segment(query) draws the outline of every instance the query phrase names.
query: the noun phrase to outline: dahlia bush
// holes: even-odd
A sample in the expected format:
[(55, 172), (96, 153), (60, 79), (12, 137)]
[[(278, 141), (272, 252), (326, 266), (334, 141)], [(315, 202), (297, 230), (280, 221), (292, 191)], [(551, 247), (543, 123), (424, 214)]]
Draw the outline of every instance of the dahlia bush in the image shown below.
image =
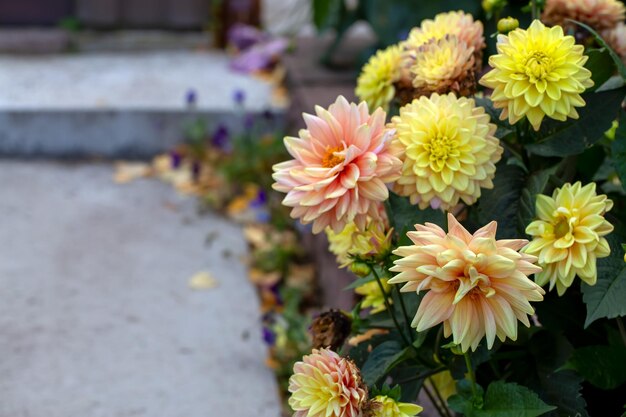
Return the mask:
[[(413, 417), (422, 412), (447, 417), (626, 416), (626, 330), (622, 318), (626, 313), (626, 87), (624, 5), (618, 0), (535, 1), (520, 7), (506, 1), (465, 1), (466, 10), (445, 10), (412, 23), (404, 39), (389, 42), (364, 65), (356, 83), (355, 103), (341, 97), (327, 109), (316, 107), (316, 115), (303, 115), (307, 127), (283, 142), (293, 159), (274, 165), (274, 188), (285, 194), (283, 203), (292, 209), (291, 215), (327, 239), (339, 266), (349, 268), (355, 277), (345, 290), (355, 294), (353, 307), (323, 312), (311, 325), (312, 353), (295, 364), (289, 387), (289, 402), (296, 417)], [(354, 9), (342, 9), (345, 16), (365, 16), (377, 31), (383, 21), (371, 11), (390, 10), (361, 0)], [(426, 2), (413, 7), (431, 12), (438, 7)]]

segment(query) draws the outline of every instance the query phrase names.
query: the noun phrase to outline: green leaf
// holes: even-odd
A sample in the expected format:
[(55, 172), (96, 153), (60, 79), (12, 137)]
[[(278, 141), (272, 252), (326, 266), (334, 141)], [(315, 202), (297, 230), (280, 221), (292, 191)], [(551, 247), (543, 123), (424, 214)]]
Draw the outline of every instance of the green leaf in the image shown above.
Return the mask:
[(370, 0), (360, 0), (364, 7), (366, 18), (376, 33), (381, 43), (385, 45), (390, 45), (406, 38), (408, 31), (412, 28), (419, 25), (423, 19), (430, 18), (441, 12), (461, 9), (469, 13), (477, 12), (479, 8), (479, 3), (474, 0), (420, 0), (418, 5), (415, 0), (396, 0), (392, 1)]
[(588, 346), (575, 350), (569, 360), (562, 369), (572, 369), (576, 371), (593, 385), (599, 388), (607, 390), (614, 389), (626, 382), (626, 348), (623, 346), (604, 346)]
[(626, 191), (626, 112), (621, 109), (619, 119), (619, 124), (616, 130), (614, 139), (611, 145), (612, 161), (623, 187)]
[(542, 194), (547, 187), (550, 177), (556, 172), (558, 165), (553, 166), (553, 167), (536, 172), (531, 175), (526, 182), (526, 187), (522, 190), (519, 205), (518, 217), (519, 229), (521, 231), (525, 230), (526, 226), (535, 218), (535, 204), (537, 194)]
[(445, 213), (440, 210), (434, 210), (430, 208), (422, 210), (417, 206), (411, 204), (408, 197), (402, 197), (390, 191), (389, 199), (385, 202), (390, 221), (401, 241), (405, 238), (406, 232), (414, 230), (414, 225), (429, 222), (437, 224), (443, 227), (445, 223)]
[(620, 239), (614, 232), (606, 237), (611, 249), (611, 253), (608, 257), (597, 260), (597, 271), (598, 275), (596, 284), (592, 286), (582, 283), (581, 288), (583, 295), (583, 300), (587, 307), (587, 314), (585, 322), (586, 329), (591, 323), (600, 318), (613, 318), (626, 315), (626, 273), (626, 263), (624, 262)]
[(608, 49), (604, 48), (598, 49), (588, 49), (585, 53), (589, 58), (584, 67), (591, 71), (594, 85), (589, 91), (595, 91), (607, 81), (616, 71), (616, 67)]
[(593, 36), (600, 45), (607, 50), (615, 65), (619, 73), (625, 81), (626, 79), (626, 67), (619, 56), (605, 41), (594, 29), (587, 25), (581, 22), (571, 19), (567, 19), (578, 25), (582, 27), (592, 34)]
[(546, 413), (555, 409), (556, 407), (548, 405), (541, 400), (536, 393), (525, 387), (514, 383), (506, 383), (502, 381), (496, 381), (489, 385), (485, 396), (483, 408), (477, 416), (483, 417), (536, 417)]
[(542, 398), (558, 408), (551, 412), (548, 416), (561, 417), (568, 417), (572, 416), (589, 417), (586, 407), (586, 402), (581, 392), (583, 379), (573, 371), (563, 370), (546, 376), (541, 382), (543, 390)]
[(342, 4), (342, 0), (313, 0), (313, 20), (317, 29), (321, 31), (328, 29), (336, 25)]
[(526, 173), (523, 168), (517, 165), (511, 165), (501, 162), (496, 166), (496, 173), (493, 182), (495, 186), (491, 189), (484, 189), (478, 204), (478, 219), (481, 227), (494, 220), (498, 222), (497, 236), (499, 239), (506, 238), (514, 238), (519, 237), (518, 230), (517, 214), (518, 214), (522, 190), (526, 182)]
[(465, 379), (461, 379), (456, 383), (457, 393), (448, 398), (448, 405), (453, 411), (464, 414), (467, 417), (479, 416), (478, 412), (479, 412), (483, 405), (483, 399), (484, 391), (480, 385), (476, 385), (477, 391), (477, 397), (474, 396), (472, 390), (472, 383)]
[(581, 153), (585, 150), (604, 138), (604, 132), (610, 128), (613, 121), (617, 117), (622, 102), (626, 94), (626, 88), (622, 87), (618, 89), (594, 93), (586, 93), (582, 95), (586, 103), (585, 107), (578, 109), (579, 119), (562, 122), (550, 119), (545, 119), (537, 136), (543, 139), (536, 143), (526, 145), (526, 149), (535, 154), (543, 156), (557, 156), (562, 157)]
[(387, 340), (379, 345), (371, 352), (361, 369), (364, 382), (369, 386), (373, 386), (383, 379), (391, 370), (409, 356), (412, 352), (411, 348), (403, 348), (401, 344), (394, 340)]

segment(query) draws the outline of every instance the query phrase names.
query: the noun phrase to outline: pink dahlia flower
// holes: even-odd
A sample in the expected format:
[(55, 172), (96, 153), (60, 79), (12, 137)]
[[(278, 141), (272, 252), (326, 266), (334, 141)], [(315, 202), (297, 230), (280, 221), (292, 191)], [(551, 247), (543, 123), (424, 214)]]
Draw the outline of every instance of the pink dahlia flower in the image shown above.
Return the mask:
[(388, 198), (388, 190), (385, 183), (398, 179), (402, 162), (390, 152), (390, 144), (394, 131), (385, 126), (386, 113), (379, 107), (370, 116), (366, 102), (358, 104), (350, 103), (341, 95), (327, 110), (316, 105), (316, 115), (303, 114), (307, 128), (300, 130), (299, 137), (285, 137), (284, 142), (287, 150), (294, 159), (274, 165), (274, 189), (286, 193), (283, 204), (292, 208), (291, 217), (300, 219), (303, 224), (313, 223), (313, 233), (319, 233), (329, 226), (338, 234), (348, 223), (355, 222), (360, 229), (364, 230), (368, 217), (378, 220), (380, 203)]
[(503, 341), (507, 338), (517, 340), (517, 320), (530, 327), (528, 316), (535, 313), (530, 301), (542, 301), (545, 291), (530, 279), (528, 275), (540, 272), (541, 268), (534, 264), (538, 258), (518, 251), (529, 242), (523, 239), (495, 240), (497, 225), (494, 221), (471, 234), (450, 214), (448, 214), (448, 233), (435, 224), (416, 225), (416, 230), (407, 234), (414, 245), (400, 247), (392, 253), (401, 257), (390, 270), (400, 273), (389, 280), (389, 284), (403, 283), (402, 292), (417, 292), (428, 290), (422, 299), (412, 325), (419, 332), (442, 323), (445, 337), (452, 335), (453, 341), (461, 346), (462, 351), (475, 350), (486, 335), (488, 349), (492, 347), (496, 337)]
[(360, 416), (361, 410), (367, 399), (367, 392), (362, 383), (359, 369), (349, 360), (341, 357), (336, 353), (328, 349), (313, 349), (312, 354), (304, 356), (301, 362), (296, 362), (294, 366), (294, 374), (290, 377), (288, 389), (291, 395), (288, 401), (294, 412), (294, 417), (355, 417)]

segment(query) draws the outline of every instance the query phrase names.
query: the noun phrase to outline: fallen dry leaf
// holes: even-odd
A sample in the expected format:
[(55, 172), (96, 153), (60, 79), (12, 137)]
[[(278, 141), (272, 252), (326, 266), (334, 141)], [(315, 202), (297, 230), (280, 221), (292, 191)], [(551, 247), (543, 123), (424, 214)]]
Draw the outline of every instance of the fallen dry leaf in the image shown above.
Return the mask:
[(189, 287), (195, 290), (205, 290), (214, 288), (218, 286), (218, 281), (214, 278), (212, 276), (208, 271), (200, 271), (195, 274), (190, 278), (188, 283)]
[(364, 333), (350, 338), (347, 343), (352, 346), (356, 346), (361, 343), (365, 341), (370, 340), (373, 336), (385, 334), (389, 333), (389, 331), (385, 329), (370, 329)]
[(119, 184), (124, 184), (132, 181), (136, 179), (146, 177), (152, 174), (151, 166), (145, 163), (141, 162), (130, 162), (120, 161), (115, 164), (114, 181)]

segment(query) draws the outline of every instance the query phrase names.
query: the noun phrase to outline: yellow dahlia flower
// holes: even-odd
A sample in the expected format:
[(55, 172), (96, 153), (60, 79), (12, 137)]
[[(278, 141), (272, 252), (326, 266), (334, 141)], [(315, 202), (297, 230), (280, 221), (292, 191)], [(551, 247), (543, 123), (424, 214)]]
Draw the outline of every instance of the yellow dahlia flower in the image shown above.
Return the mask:
[(312, 354), (303, 356), (303, 360), (294, 364), (294, 374), (290, 377), (288, 390), (291, 394), (288, 403), (295, 412), (293, 417), (358, 417), (363, 406), (367, 400), (367, 392), (362, 382), (360, 372), (354, 363), (347, 359), (328, 349), (313, 349)]
[(420, 47), (415, 51), (411, 53), (413, 58), (411, 68), (412, 83), (416, 90), (415, 96), (429, 95), (434, 92), (442, 94), (443, 93), (454, 92), (460, 95), (469, 95), (474, 92), (476, 84), (474, 71), (475, 61), (473, 47), (468, 47), (466, 43), (458, 40), (455, 35), (448, 35), (438, 40), (433, 39)]
[(560, 25), (564, 27), (574, 27), (573, 23), (567, 21), (567, 18), (585, 23), (597, 30), (610, 29), (620, 22), (624, 21), (626, 9), (621, 1), (615, 0), (546, 0), (545, 8), (540, 19), (549, 25)]
[[(377, 281), (371, 281), (355, 288), (355, 293), (364, 297), (361, 304), (362, 308), (371, 308), (371, 313), (374, 314), (385, 310), (384, 294), (380, 290)], [(388, 293), (391, 288), (388, 283), (388, 279), (381, 278), (381, 283), (386, 293)]]
[(503, 341), (507, 338), (517, 340), (517, 320), (530, 327), (528, 316), (535, 313), (529, 301), (542, 301), (544, 290), (526, 276), (542, 270), (533, 263), (538, 259), (531, 255), (517, 252), (528, 243), (524, 239), (495, 240), (497, 225), (495, 221), (470, 234), (452, 215), (448, 213), (448, 233), (435, 224), (416, 225), (416, 230), (407, 234), (414, 245), (400, 247), (392, 253), (401, 256), (390, 270), (400, 273), (388, 281), (391, 285), (403, 283), (402, 292), (417, 292), (428, 290), (422, 299), (412, 325), (419, 332), (443, 323), (444, 336), (453, 336), (453, 342), (460, 345), (462, 351), (475, 350), (486, 335), (488, 349), (492, 347), (496, 337)]
[(472, 99), (460, 98), (451, 93), (447, 95), (434, 94), (429, 98), (424, 96), (401, 108), (400, 115), (393, 118), (391, 125), (397, 130), (391, 146), (403, 163), (401, 176), (394, 184), (394, 189), (398, 194), (410, 197), (411, 202), (423, 209), (429, 206), (446, 210), (458, 204), (460, 200), (471, 206), (481, 195), (481, 188), (493, 188), (492, 182), (495, 172), (495, 164), (500, 158), (503, 150), (494, 134), (496, 129), (482, 107), (477, 107)]
[(403, 44), (404, 48), (409, 49), (416, 49), (433, 40), (439, 40), (444, 38), (448, 35), (452, 35), (457, 37), (459, 41), (465, 43), (468, 49), (472, 48), (477, 58), (477, 65), (481, 64), (479, 59), (485, 46), (482, 21), (474, 21), (472, 16), (461, 11), (450, 11), (452, 12), (441, 13), (435, 16), (434, 20), (428, 19), (422, 21), (420, 27), (413, 28), (410, 32), (408, 38)]
[(376, 261), (390, 253), (393, 228), (389, 228), (387, 219), (384, 210), (384, 206), (380, 205), (380, 217), (377, 219), (368, 219), (364, 230), (360, 230), (355, 223), (349, 223), (341, 232), (336, 233), (330, 228), (326, 228), (325, 230), (329, 243), (329, 251), (335, 255), (337, 262), (342, 268), (348, 266), (357, 258), (361, 260), (369, 260)]
[(498, 35), (497, 49), (499, 54), (490, 56), (489, 64), (494, 68), (481, 78), (481, 84), (494, 90), (491, 97), (495, 107), (503, 109), (500, 117), (503, 121), (507, 116), (511, 125), (526, 116), (535, 130), (539, 129), (544, 116), (563, 121), (568, 117), (576, 119), (578, 115), (575, 107), (585, 106), (585, 102), (580, 94), (593, 85), (590, 71), (583, 67), (588, 57), (583, 55), (584, 47), (576, 44), (573, 36), (564, 36), (562, 27), (558, 26), (547, 28), (538, 20), (534, 20), (528, 30), (519, 29), (513, 30), (507, 35)]
[(395, 96), (395, 90), (394, 83), (400, 78), (400, 65), (402, 58), (401, 48), (397, 45), (393, 45), (383, 50), (379, 50), (376, 54), (372, 56), (362, 69), (361, 73), (357, 80), (357, 85), (355, 91), (356, 96), (362, 101), (365, 101), (372, 110), (381, 107), (386, 111), (388, 111), (389, 104)]
[(587, 184), (583, 187), (579, 181), (556, 189), (551, 197), (539, 194), (536, 201), (536, 216), (539, 218), (528, 225), (526, 233), (533, 236), (533, 240), (524, 248), (524, 252), (538, 257), (539, 264), (544, 270), (535, 275), (535, 281), (542, 286), (549, 282), (551, 291), (556, 286), (558, 294), (561, 295), (571, 286), (576, 275), (589, 285), (595, 285), (597, 277), (596, 259), (608, 256), (611, 252), (607, 241), (604, 237), (613, 230), (613, 226), (602, 216), (611, 209), (613, 204), (605, 195), (596, 195), (596, 183)]
[(370, 400), (370, 412), (369, 416), (374, 417), (413, 417), (419, 414), (424, 409), (420, 406), (415, 404), (399, 402), (385, 395), (378, 395)]

